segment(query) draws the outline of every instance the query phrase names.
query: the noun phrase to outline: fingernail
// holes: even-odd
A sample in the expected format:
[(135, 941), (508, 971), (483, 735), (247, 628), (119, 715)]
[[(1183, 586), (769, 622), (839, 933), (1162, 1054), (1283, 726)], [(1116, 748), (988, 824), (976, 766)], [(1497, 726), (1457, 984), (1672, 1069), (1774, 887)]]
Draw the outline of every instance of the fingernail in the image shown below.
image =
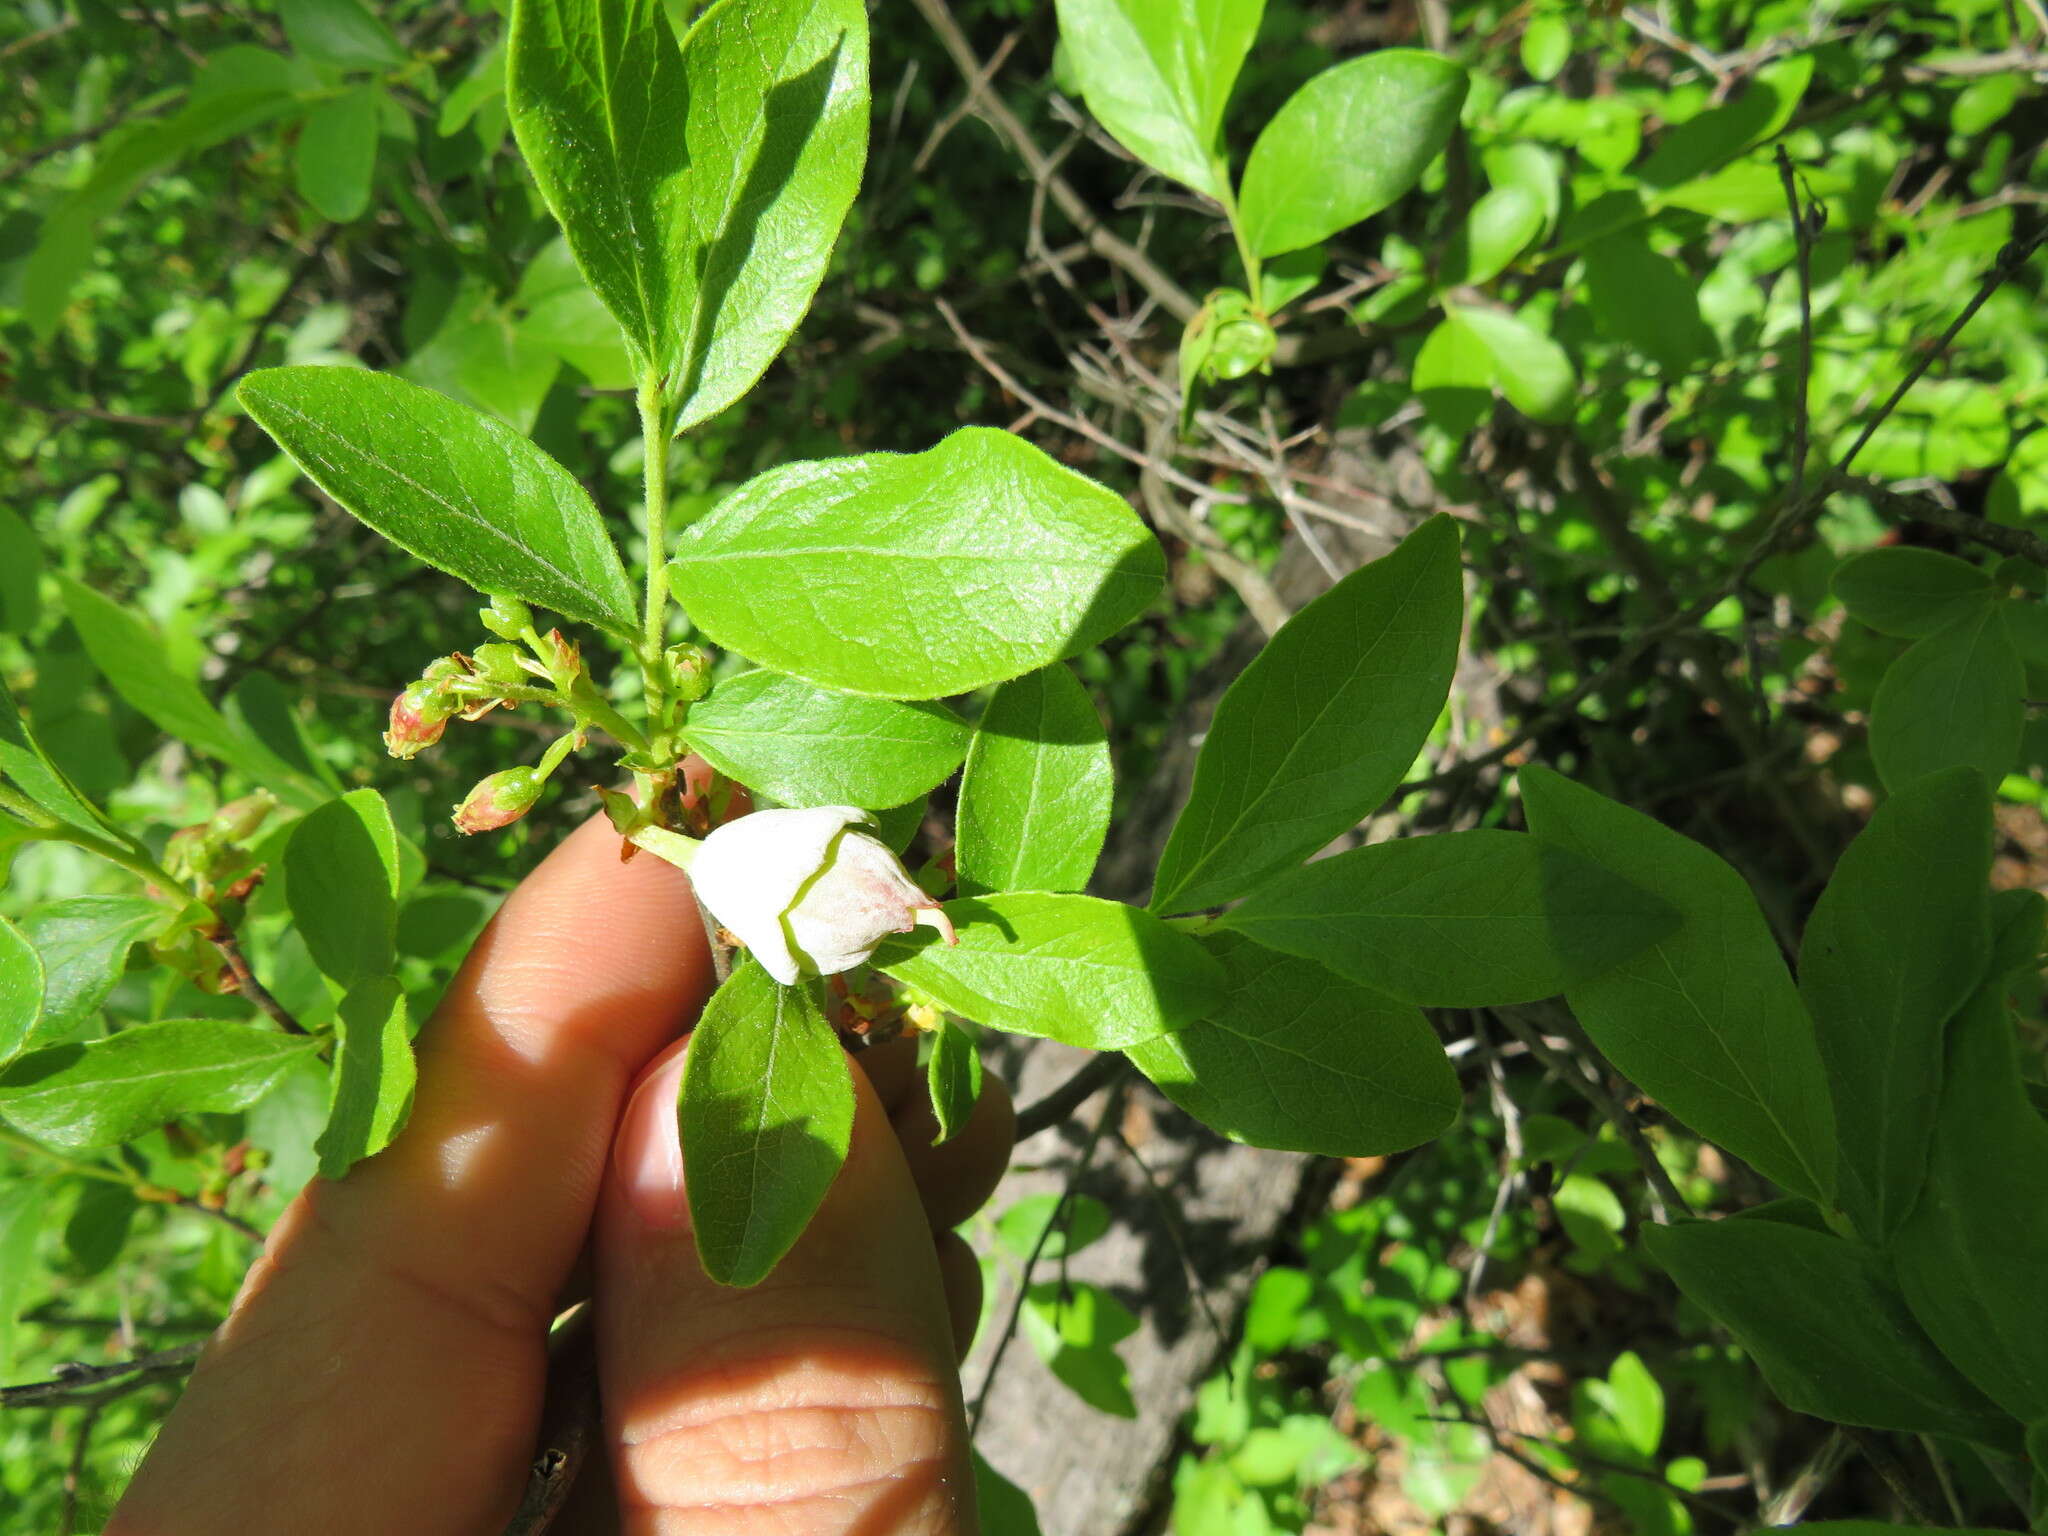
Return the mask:
[(680, 1227), (686, 1219), (683, 1168), (676, 1109), (687, 1041), (676, 1041), (646, 1069), (623, 1114), (614, 1146), (614, 1163), (617, 1180), (630, 1208), (643, 1225), (657, 1229)]

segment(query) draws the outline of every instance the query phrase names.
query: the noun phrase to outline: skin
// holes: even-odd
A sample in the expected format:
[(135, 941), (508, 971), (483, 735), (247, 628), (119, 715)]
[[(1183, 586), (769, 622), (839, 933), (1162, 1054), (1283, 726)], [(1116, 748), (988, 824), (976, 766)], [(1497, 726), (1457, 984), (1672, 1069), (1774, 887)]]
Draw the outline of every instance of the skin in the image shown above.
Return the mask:
[(593, 1296), (607, 1458), (585, 1475), (556, 1531), (582, 1536), (974, 1536), (976, 1521), (957, 1366), (978, 1306), (980, 1273), (952, 1227), (986, 1200), (1007, 1161), (1014, 1121), (1004, 1088), (992, 1076), (968, 1126), (939, 1148), (908, 1040), (855, 1057), (856, 1116), (848, 1159), (812, 1226), (764, 1284), (741, 1292), (709, 1282), (694, 1256), (672, 1110), (685, 1032), (710, 992), (710, 965), (684, 876), (647, 855), (620, 864), (618, 837), (599, 818), (573, 835), (508, 898), (420, 1037), (420, 1081), (409, 1125), (390, 1147), (337, 1182), (315, 1181), (285, 1212), (108, 1527), (105, 1535), (497, 1536), (515, 1508), (536, 1440), (549, 1321), (570, 1301)]

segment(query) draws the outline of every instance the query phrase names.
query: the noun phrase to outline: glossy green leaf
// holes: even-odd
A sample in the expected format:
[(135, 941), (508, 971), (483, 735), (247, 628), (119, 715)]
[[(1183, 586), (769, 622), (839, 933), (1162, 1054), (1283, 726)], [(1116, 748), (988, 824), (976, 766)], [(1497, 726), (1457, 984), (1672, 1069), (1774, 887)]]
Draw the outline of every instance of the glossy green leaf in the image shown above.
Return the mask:
[(0, 632), (26, 637), (34, 633), (41, 615), (40, 582), (43, 563), (42, 544), (29, 524), (10, 508), (0, 507)]
[(207, 699), (195, 682), (174, 668), (155, 629), (136, 614), (69, 577), (60, 577), (67, 612), (94, 664), (121, 698), (167, 733), (273, 791), (288, 804), (307, 807), (322, 797), (316, 788), (252, 736), (235, 728)]
[(44, 1005), (45, 981), (43, 962), (31, 941), (11, 922), (0, 917), (0, 1062), (12, 1057), (34, 1038)]
[(106, 836), (111, 826), (43, 750), (4, 679), (0, 679), (0, 774), (33, 803), (65, 825), (93, 836)]
[(22, 1055), (0, 1071), (0, 1117), (21, 1131), (62, 1150), (75, 1151), (114, 1145), (146, 1132), (181, 1114), (242, 1110), (266, 1093), (294, 1061), (319, 1047), (317, 1038), (285, 1034), (270, 1026), (214, 1020), (181, 1020), (132, 1026), (95, 1041), (50, 1046)]
[(1322, 246), (1317, 245), (1284, 254), (1261, 265), (1260, 306), (1269, 317), (1312, 290), (1321, 279), (1327, 264), (1327, 254)]
[(1677, 929), (1680, 915), (1673, 907), (1588, 859), (1525, 834), (1485, 829), (1389, 840), (1321, 859), (1278, 876), (1224, 916), (1221, 922), (1266, 946), (1318, 962), (1359, 984), (1411, 1004), (1438, 1007), (1479, 1007), (1535, 1001), (1611, 969)]
[(1449, 242), (1438, 270), (1438, 281), (1445, 286), (1484, 284), (1496, 276), (1539, 235), (1546, 221), (1545, 206), (1537, 194), (1528, 188), (1512, 185), (1493, 189), (1477, 200)]
[(1832, 590), (1856, 619), (1884, 634), (1921, 639), (1990, 607), (1994, 595), (1990, 575), (1972, 563), (1936, 551), (1910, 547), (1874, 549), (1848, 558), (1834, 571)]
[(1563, 348), (1520, 316), (1501, 311), (1458, 306), (1453, 317), (1474, 335), (1490, 361), (1490, 383), (1522, 413), (1538, 421), (1558, 421), (1569, 415), (1578, 383), (1575, 369)]
[(2011, 1437), (2012, 1425), (1950, 1365), (1909, 1313), (1876, 1252), (1844, 1238), (1784, 1221), (1738, 1217), (1645, 1228), (1643, 1245), (1691, 1299), (1736, 1336), (1781, 1401), (1794, 1410), (1848, 1425), (1952, 1435), (1998, 1445)]
[(1893, 1262), (1911, 1310), (1949, 1359), (1993, 1400), (2023, 1422), (2048, 1418), (2048, 1338), (2040, 1324), (2041, 1278), (2048, 1273), (2048, 1125), (2029, 1099), (1999, 984), (1984, 987), (1951, 1023), (1927, 1184), (1892, 1248)]
[(358, 0), (280, 0), (278, 10), (287, 40), (294, 52), (335, 69), (387, 70), (405, 62), (406, 54), (384, 23)]
[(1380, 1156), (1421, 1144), (1448, 1128), (1461, 1102), (1456, 1075), (1435, 1033), (1418, 1010), (1343, 979), (1320, 965), (1270, 950), (1239, 935), (1219, 932), (1200, 941), (1225, 969), (1228, 990), (1202, 1017), (1179, 1030), (1127, 1047), (1129, 1058), (1172, 1101), (1219, 1133), (1250, 1145), (1334, 1156)]
[(962, 894), (972, 895), (1001, 890), (1071, 891), (1086, 887), (1107, 833), (1113, 796), (1113, 772), (1106, 734), (1092, 697), (1067, 667), (1055, 664), (1000, 686), (977, 723), (963, 773), (956, 819), (956, 865)]
[(1220, 154), (1219, 133), (1232, 87), (1259, 26), (1264, 0), (1057, 0), (1061, 47), (1090, 111), (1115, 139), (1145, 163), (1222, 202), (1229, 197), (1229, 176)]
[(387, 977), (394, 965), (399, 841), (389, 812), (377, 791), (364, 789), (320, 806), (296, 824), (284, 852), (285, 892), (295, 925), (322, 973), (346, 990)]
[(966, 754), (968, 727), (945, 706), (932, 703), (911, 704), (826, 690), (775, 672), (755, 669), (720, 683), (708, 698), (692, 707), (683, 733), (691, 748), (728, 776), (789, 806), (841, 805), (880, 809), (914, 800), (950, 775)]
[(1930, 773), (1959, 764), (1973, 768), (1992, 785), (2011, 769), (2018, 755), (2025, 719), (2026, 672), (1997, 606), (1987, 606), (1918, 641), (1884, 673), (1870, 711), (1870, 748), (1884, 785), (1895, 791)]
[(860, 179), (868, 139), (867, 20), (860, 0), (723, 0), (702, 13), (679, 43), (658, 0), (520, 0), (513, 6), (506, 99), (522, 151), (589, 281), (640, 353), (662, 376), (678, 431), (719, 412), (748, 389), (787, 340), (812, 298)]
[(1311, 78), (1286, 101), (1258, 137), (1246, 163), (1239, 200), (1242, 231), (1259, 256), (1275, 255), (1318, 243), (1385, 208), (1413, 186), (1450, 138), (1469, 86), (1465, 70), (1442, 56), (1415, 49), (1384, 49), (1337, 65)]
[(23, 919), (22, 928), (40, 955), (45, 977), (40, 1021), (27, 1044), (41, 1044), (64, 1039), (76, 1033), (93, 1018), (123, 973), (130, 947), (165, 916), (165, 908), (149, 898), (114, 895), (72, 897), (36, 907)]
[(1223, 993), (1223, 970), (1197, 941), (1142, 910), (1076, 894), (1008, 893), (951, 901), (944, 908), (959, 932), (957, 948), (933, 941), (928, 931), (884, 941), (872, 963), (956, 1013), (994, 1028), (1098, 1050), (1120, 1049), (1201, 1017)]
[(1567, 1000), (1593, 1042), (1614, 1065), (1692, 1129), (1725, 1147), (1789, 1190), (1826, 1202), (1835, 1188), (1836, 1150), (1827, 1079), (1811, 1022), (1753, 894), (1737, 872), (1704, 847), (1641, 814), (1539, 767), (1521, 771), (1520, 789), (1532, 832), (1596, 862), (1679, 911), (1679, 930), (1613, 970), (1567, 989)]
[(367, 85), (319, 104), (306, 116), (295, 151), (294, 164), (297, 190), (321, 217), (338, 222), (351, 222), (367, 211), (377, 155), (381, 90)]
[(1886, 1243), (1910, 1210), (1924, 1180), (1940, 1088), (1945, 1024), (1980, 983), (1990, 952), (1991, 805), (1984, 781), (1968, 769), (1951, 769), (1919, 779), (1887, 800), (1843, 855), (1806, 925), (1799, 960), (1799, 986), (1814, 1024), (1831, 1085), (1840, 1147), (1838, 1199), (1867, 1240)]
[(294, 367), (263, 370), (245, 377), (237, 393), (246, 410), (329, 496), (392, 542), (487, 594), (513, 594), (565, 616), (633, 635), (639, 630), (635, 599), (601, 518), (584, 489), (559, 463), (502, 423), (432, 391), (386, 375), (345, 368)]
[(1714, 338), (1701, 316), (1697, 281), (1672, 258), (1652, 248), (1639, 229), (1595, 239), (1582, 253), (1586, 299), (1596, 324), (1611, 337), (1641, 353), (1669, 375), (1683, 376), (1714, 349)]
[(927, 1069), (927, 1088), (937, 1125), (934, 1146), (952, 1139), (966, 1122), (981, 1094), (983, 1067), (975, 1041), (969, 1031), (951, 1021), (942, 1021), (933, 1038)]
[(677, 598), (707, 637), (766, 666), (846, 691), (903, 699), (936, 698), (999, 682), (1089, 648), (1141, 613), (1160, 588), (1165, 563), (1159, 546), (1122, 497), (1060, 465), (1018, 436), (969, 426), (919, 455), (876, 454), (781, 466), (748, 482), (684, 532), (669, 570)]
[(1459, 538), (1449, 517), (1427, 521), (1394, 551), (1350, 574), (1291, 618), (1220, 700), (1197, 762), (1192, 789), (1160, 860), (1152, 904), (1159, 911), (1193, 911), (1244, 894), (1323, 846), (1381, 804), (1409, 770), (1444, 704), (1457, 654), (1462, 618)]
[(336, 1045), (329, 1115), (316, 1143), (321, 1178), (340, 1179), (354, 1163), (383, 1149), (403, 1126), (411, 1106), (416, 1077), (405, 997), (394, 978), (381, 977), (365, 981), (345, 995), (336, 1014)]
[(687, 1048), (678, 1112), (685, 1164), (692, 1170), (687, 1193), (699, 1256), (709, 1277), (722, 1284), (747, 1287), (765, 1278), (806, 1228), (844, 1162), (854, 1114), (854, 1093), (846, 1057), (810, 986), (779, 987), (757, 963), (750, 960), (735, 971), (707, 1005)]

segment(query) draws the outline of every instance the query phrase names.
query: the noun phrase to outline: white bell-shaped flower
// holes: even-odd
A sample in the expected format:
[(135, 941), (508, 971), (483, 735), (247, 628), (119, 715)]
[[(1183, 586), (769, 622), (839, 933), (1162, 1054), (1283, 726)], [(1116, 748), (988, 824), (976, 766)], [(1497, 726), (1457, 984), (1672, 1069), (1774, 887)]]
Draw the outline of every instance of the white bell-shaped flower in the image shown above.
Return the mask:
[(939, 929), (949, 944), (958, 941), (940, 904), (913, 882), (895, 854), (869, 830), (874, 820), (863, 810), (845, 807), (761, 810), (724, 824), (708, 834), (688, 867), (697, 894), (721, 924), (742, 941), (777, 981), (790, 986), (805, 974), (830, 975), (862, 965), (884, 938), (926, 924)]

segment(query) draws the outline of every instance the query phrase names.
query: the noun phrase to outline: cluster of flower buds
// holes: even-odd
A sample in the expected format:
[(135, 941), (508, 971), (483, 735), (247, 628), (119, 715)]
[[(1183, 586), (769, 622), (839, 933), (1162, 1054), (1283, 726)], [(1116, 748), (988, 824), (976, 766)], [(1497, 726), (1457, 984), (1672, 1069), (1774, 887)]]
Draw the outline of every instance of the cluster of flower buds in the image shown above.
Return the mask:
[(468, 676), (468, 666), (460, 655), (435, 659), (419, 679), (402, 691), (392, 703), (388, 726), (383, 739), (390, 756), (408, 760), (439, 740), (449, 719), (467, 708), (454, 687), (456, 680)]
[(259, 831), (278, 803), (268, 791), (259, 790), (224, 805), (206, 821), (180, 828), (167, 840), (162, 861), (165, 870), (210, 906), (217, 900), (243, 900), (262, 875), (244, 844)]

